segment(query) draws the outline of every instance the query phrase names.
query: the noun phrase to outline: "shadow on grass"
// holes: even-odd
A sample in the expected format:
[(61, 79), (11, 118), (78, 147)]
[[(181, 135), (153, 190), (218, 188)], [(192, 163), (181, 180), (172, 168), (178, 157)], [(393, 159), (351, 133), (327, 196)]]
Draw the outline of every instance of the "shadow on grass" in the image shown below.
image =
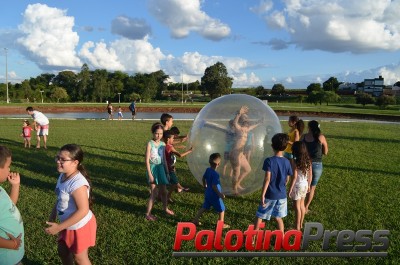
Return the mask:
[[(350, 170), (364, 174), (366, 173), (366, 172), (365, 168), (359, 167), (361, 168), (353, 167), (341, 166), (328, 164), (324, 163), (324, 169), (326, 168), (330, 168), (344, 170)], [(368, 169), (368, 174), (374, 173), (386, 175), (398, 176), (398, 172), (396, 171), (389, 171), (374, 169)]]
[[(388, 141), (387, 139), (379, 138), (371, 138), (361, 137), (343, 136), (327, 136), (328, 141), (330, 139), (346, 140), (357, 141), (371, 142), (384, 143), (388, 143)], [(391, 139), (390, 142), (391, 143), (400, 143), (400, 140), (395, 139)]]

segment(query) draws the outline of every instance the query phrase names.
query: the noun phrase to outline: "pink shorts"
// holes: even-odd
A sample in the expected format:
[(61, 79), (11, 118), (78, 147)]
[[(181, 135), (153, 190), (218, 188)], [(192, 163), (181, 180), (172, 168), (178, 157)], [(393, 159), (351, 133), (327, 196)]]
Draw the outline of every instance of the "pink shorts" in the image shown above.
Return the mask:
[(37, 135), (40, 136), (48, 135), (49, 129), (49, 124), (45, 125), (38, 125), (37, 128)]
[(87, 224), (80, 228), (76, 230), (69, 230), (65, 229), (59, 233), (58, 241), (64, 241), (66, 245), (72, 253), (77, 254), (89, 248), (90, 247), (95, 246), (97, 224), (94, 214)]

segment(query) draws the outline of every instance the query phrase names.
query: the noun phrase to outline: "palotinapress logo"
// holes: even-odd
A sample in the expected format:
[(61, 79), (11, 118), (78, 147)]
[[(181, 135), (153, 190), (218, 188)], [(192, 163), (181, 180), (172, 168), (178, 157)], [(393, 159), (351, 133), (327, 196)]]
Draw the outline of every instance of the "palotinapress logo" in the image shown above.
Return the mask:
[[(196, 227), (193, 223), (185, 222), (178, 223), (176, 231), (173, 256), (178, 257), (254, 257), (258, 256), (281, 257), (386, 257), (389, 244), (389, 230), (360, 230), (356, 231), (348, 230), (324, 230), (322, 223), (312, 222), (305, 223), (304, 232), (297, 230), (290, 230), (284, 233), (279, 230), (262, 230), (266, 224), (262, 223), (259, 230), (254, 230), (254, 225), (249, 225), (247, 230), (243, 232), (239, 230), (228, 230), (223, 238), (223, 222), (219, 220), (215, 231), (211, 230), (203, 230), (197, 231)], [(196, 252), (181, 252), (182, 243), (193, 241)], [(311, 242), (321, 242), (321, 251), (317, 252), (307, 252)], [(270, 251), (270, 247), (273, 243), (273, 251)], [(247, 251), (239, 251), (244, 248)]]

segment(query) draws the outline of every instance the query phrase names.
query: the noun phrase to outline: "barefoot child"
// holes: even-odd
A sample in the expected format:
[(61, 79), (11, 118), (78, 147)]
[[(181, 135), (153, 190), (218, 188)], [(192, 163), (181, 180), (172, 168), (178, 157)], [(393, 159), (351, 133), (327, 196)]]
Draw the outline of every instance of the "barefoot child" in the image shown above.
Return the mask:
[(179, 183), (178, 179), (176, 175), (176, 171), (174, 157), (172, 156), (182, 157), (186, 156), (192, 152), (192, 147), (187, 151), (181, 154), (175, 149), (173, 145), (174, 139), (174, 135), (171, 131), (167, 130), (168, 131), (164, 131), (164, 135), (163, 136), (165, 144), (166, 144), (165, 149), (165, 156), (169, 174), (170, 179), (169, 180), (171, 187), (169, 190), (167, 197), (168, 198), (168, 202), (172, 203), (173, 202), (172, 198), (172, 194), (174, 190), (178, 191), (178, 187)]
[(290, 198), (294, 200), (294, 205), (296, 216), (296, 220), (295, 225), (297, 230), (302, 230), (305, 213), (305, 201), (306, 195), (310, 190), (311, 183), (312, 177), (312, 164), (310, 159), (308, 153), (306, 146), (302, 141), (298, 141), (293, 144), (292, 149), (295, 164), (294, 177), (295, 184), (293, 189), (291, 193), (289, 194)]
[[(210, 167), (206, 171), (203, 176), (202, 180), (204, 188), (206, 188), (204, 196), (204, 202), (201, 209), (197, 213), (192, 222), (196, 225), (200, 225), (199, 219), (203, 213), (211, 208), (211, 205), (219, 214), (218, 221), (222, 221), (224, 222), (224, 218), (225, 206), (223, 202), (225, 195), (221, 193), (221, 188), (219, 175), (216, 170), (220, 164), (221, 160), (221, 155), (218, 153), (214, 153), (210, 155), (209, 160)], [(224, 224), (222, 228), (228, 228), (231, 226)]]
[(23, 123), (22, 133), (21, 135), (24, 139), (24, 147), (26, 148), (30, 148), (31, 146), (31, 132), (33, 129), (30, 125), (29, 121), (27, 120), (26, 119)]
[[(284, 224), (282, 219), (287, 215), (287, 207), (286, 186), (289, 180), (289, 176), (293, 175), (291, 166), (289, 160), (283, 157), (283, 151), (287, 147), (287, 143), (289, 139), (288, 135), (283, 133), (277, 133), (272, 138), (272, 145), (275, 155), (271, 157), (266, 158), (264, 162), (263, 169), (266, 172), (262, 190), (260, 203), (256, 215), (254, 227), (255, 230), (259, 229), (263, 219), (270, 220), (271, 216), (274, 217), (278, 225), (278, 229), (284, 233)], [(293, 188), (294, 183), (293, 181), (289, 191), (291, 192)]]
[(167, 215), (174, 215), (174, 212), (168, 208), (166, 185), (170, 184), (167, 177), (168, 170), (167, 165), (165, 159), (165, 143), (161, 141), (163, 134), (163, 127), (160, 123), (156, 123), (152, 126), (151, 130), (153, 134), (153, 138), (148, 143), (146, 149), (145, 159), (146, 167), (146, 173), (150, 187), (150, 195), (149, 200), (147, 206), (146, 215), (146, 219), (150, 221), (155, 221), (156, 217), (153, 215), (151, 213), (155, 200), (158, 191), (162, 201), (164, 210)]

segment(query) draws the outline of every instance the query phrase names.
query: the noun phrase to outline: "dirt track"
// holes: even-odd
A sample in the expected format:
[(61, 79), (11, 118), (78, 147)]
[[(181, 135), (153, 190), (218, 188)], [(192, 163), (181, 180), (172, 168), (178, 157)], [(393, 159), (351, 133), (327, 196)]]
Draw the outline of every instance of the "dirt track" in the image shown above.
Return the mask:
[[(387, 121), (400, 122), (400, 116), (377, 115), (363, 114), (334, 113), (306, 111), (306, 112), (282, 111), (276, 111), (277, 115), (285, 116), (296, 115), (301, 116), (342, 118), (346, 118), (377, 120)], [(48, 106), (41, 106), (35, 108), (44, 113), (82, 112), (106, 112), (106, 108), (98, 106), (97, 107), (83, 106), (85, 107), (73, 106), (64, 106), (60, 107)], [(202, 108), (190, 107), (176, 107), (178, 108), (170, 107), (149, 107), (138, 107), (137, 110), (139, 112), (154, 112), (177, 113), (195, 113), (199, 112)], [(13, 106), (0, 106), (0, 116), (3, 114), (26, 114), (25, 108), (21, 107)], [(127, 107), (122, 111), (128, 111)]]

